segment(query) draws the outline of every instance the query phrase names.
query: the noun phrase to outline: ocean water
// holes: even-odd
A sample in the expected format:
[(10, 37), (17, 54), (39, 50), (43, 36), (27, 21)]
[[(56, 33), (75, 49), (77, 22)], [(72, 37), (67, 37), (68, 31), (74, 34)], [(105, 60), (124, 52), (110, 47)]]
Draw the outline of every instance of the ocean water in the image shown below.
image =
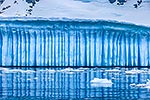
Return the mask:
[[(141, 84), (145, 84), (150, 78), (150, 69), (146, 68), (42, 68), (44, 67), (38, 68), (28, 67), (14, 68), (8, 67), (10, 68), (0, 68), (0, 100), (55, 100), (108, 100), (136, 100), (134, 99), (142, 100), (146, 100), (150, 99), (150, 90), (149, 86), (145, 87), (145, 86)], [(105, 79), (111, 80), (113, 84), (100, 83), (93, 85), (91, 82), (94, 78)], [(129, 73), (131, 70), (132, 73)], [(135, 71), (135, 73), (132, 72), (133, 71)]]

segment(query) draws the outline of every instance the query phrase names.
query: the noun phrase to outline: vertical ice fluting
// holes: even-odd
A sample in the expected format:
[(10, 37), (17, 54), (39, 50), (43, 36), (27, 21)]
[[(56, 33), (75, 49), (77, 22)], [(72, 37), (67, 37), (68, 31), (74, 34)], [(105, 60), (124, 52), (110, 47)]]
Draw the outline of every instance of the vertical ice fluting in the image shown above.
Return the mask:
[(113, 22), (101, 21), (65, 21), (37, 20), (29, 21), (31, 20), (25, 21), (17, 21), (2, 20), (0, 23), (0, 65), (3, 66), (150, 66), (150, 27), (139, 26), (127, 24)]

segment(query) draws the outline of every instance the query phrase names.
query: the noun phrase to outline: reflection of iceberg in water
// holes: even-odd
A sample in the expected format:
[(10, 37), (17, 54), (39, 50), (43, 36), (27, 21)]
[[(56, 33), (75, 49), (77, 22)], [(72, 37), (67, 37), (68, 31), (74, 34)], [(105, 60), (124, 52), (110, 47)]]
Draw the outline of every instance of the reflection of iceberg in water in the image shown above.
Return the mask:
[[(64, 100), (72, 100), (87, 99), (92, 100), (96, 98), (98, 98), (97, 100), (104, 98), (104, 99), (108, 100), (112, 99), (113, 100), (130, 100), (131, 97), (135, 100), (140, 98), (140, 94), (141, 95), (149, 94), (149, 91), (146, 89), (136, 87), (136, 88), (129, 86), (133, 83), (137, 84), (141, 83), (145, 83), (145, 80), (149, 77), (149, 73), (141, 73), (132, 77), (127, 76), (125, 73), (125, 69), (120, 68), (121, 72), (117, 74), (107, 74), (109, 73), (104, 71), (102, 72), (99, 71), (104, 69), (102, 68), (95, 68), (93, 71), (93, 68), (86, 69), (86, 71), (80, 72), (81, 73), (75, 71), (73, 74), (71, 74), (60, 72), (63, 70), (67, 70), (63, 68), (48, 68), (42, 67), (40, 68), (22, 67), (15, 69), (11, 67), (7, 68), (0, 68), (0, 98), (4, 97), (5, 98), (0, 100), (24, 100), (24, 98), (28, 98), (25, 100), (31, 100), (32, 96), (33, 97), (38, 97), (41, 99), (32, 99), (33, 100)], [(104, 81), (103, 84), (91, 84), (91, 79), (92, 81), (95, 77)], [(150, 99), (149, 95), (144, 96)], [(112, 81), (111, 83), (110, 81), (106, 82), (108, 79)], [(75, 68), (71, 71), (78, 70)], [(113, 83), (111, 87), (111, 84), (112, 82), (114, 82)], [(130, 70), (133, 68), (129, 68)], [(12, 98), (13, 96), (13, 99), (9, 99)], [(107, 83), (106, 85), (104, 84)], [(144, 100), (146, 99), (141, 99)]]
[(63, 21), (57, 20), (23, 20), (17, 21), (9, 19), (7, 20), (1, 20), (0, 23), (0, 65), (7, 66), (66, 66), (150, 66), (150, 39), (149, 31), (150, 33), (150, 28), (145, 27), (119, 23), (103, 21), (90, 21), (78, 20), (74, 21), (68, 20), (61, 20)]
[(93, 87), (112, 87), (112, 84), (107, 84), (109, 83), (104, 84), (103, 82), (103, 84), (99, 83), (101, 84), (93, 83), (90, 85)]

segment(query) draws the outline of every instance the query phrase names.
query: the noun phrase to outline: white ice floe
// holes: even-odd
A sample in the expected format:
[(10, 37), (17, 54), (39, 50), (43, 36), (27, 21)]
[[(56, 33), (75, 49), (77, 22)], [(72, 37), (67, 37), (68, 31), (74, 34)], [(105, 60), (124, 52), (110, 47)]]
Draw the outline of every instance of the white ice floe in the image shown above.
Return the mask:
[(70, 68), (66, 68), (59, 71), (62, 72), (73, 72), (71, 73), (78, 72), (82, 72), (86, 70), (82, 69), (79, 69), (81, 68), (77, 69)]
[(112, 84), (112, 81), (107, 79), (106, 79), (95, 78), (89, 82), (94, 83), (108, 83)]
[(144, 85), (144, 83), (142, 84), (136, 84), (134, 83), (129, 85), (133, 87), (144, 88), (150, 88), (150, 80), (148, 78), (147, 81)]
[(34, 80), (37, 80), (38, 78), (39, 77), (35, 77)]
[(57, 70), (50, 69), (46, 69), (42, 70), (37, 70), (37, 72), (42, 72), (55, 73), (56, 71)]
[(35, 73), (35, 71), (33, 70), (26, 70), (22, 71), (22, 73)]
[(23, 70), (17, 69), (9, 69), (5, 71), (2, 72), (7, 73), (18, 73), (23, 72)]
[(105, 72), (116, 73), (121, 72), (121, 71), (117, 69), (113, 69), (111, 70), (105, 70)]
[(33, 79), (29, 78), (28, 77), (27, 81), (31, 81)]
[(73, 70), (73, 68), (67, 68), (60, 70), (60, 72), (72, 72)]
[(73, 69), (74, 68), (67, 68), (63, 69), (57, 72), (61, 72), (67, 74), (74, 74)]
[(113, 83), (112, 82), (111, 80), (105, 79), (94, 78), (94, 79), (90, 81), (91, 85), (91, 86), (96, 87), (111, 87)]
[(4, 68), (0, 67), (0, 70), (4, 71), (8, 71), (9, 69), (8, 68)]
[(78, 68), (78, 70), (89, 70), (89, 68), (85, 68), (82, 67)]
[(25, 73), (30, 74), (36, 72), (32, 70), (28, 70), (16, 69), (9, 69), (3, 68), (2, 72), (3, 70), (3, 73)]
[(134, 83), (129, 85), (132, 87), (135, 87), (137, 85)]
[(4, 68), (0, 68), (0, 71), (1, 69), (3, 73), (15, 73), (23, 71), (19, 69), (14, 69)]
[(84, 70), (78, 69), (74, 69), (73, 72), (84, 72)]
[(135, 70), (129, 70), (124, 72), (128, 75), (138, 74), (141, 73), (145, 73), (147, 72), (143, 70), (139, 70), (133, 69)]

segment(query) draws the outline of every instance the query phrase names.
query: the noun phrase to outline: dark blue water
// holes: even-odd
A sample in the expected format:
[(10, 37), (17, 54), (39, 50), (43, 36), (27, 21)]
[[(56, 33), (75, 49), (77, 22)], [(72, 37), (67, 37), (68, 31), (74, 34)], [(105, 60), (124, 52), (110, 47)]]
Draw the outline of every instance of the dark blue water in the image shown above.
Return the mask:
[[(147, 82), (147, 79), (150, 79), (150, 76), (149, 69), (145, 68), (141, 69), (143, 72), (139, 73), (135, 73), (130, 75), (126, 74), (127, 69), (128, 70), (133, 70), (130, 68), (115, 68), (118, 72), (113, 72), (107, 70), (112, 68), (83, 68), (75, 69), (53, 68), (24, 68), (18, 69), (20, 68), (13, 69), (9, 68), (5, 69), (6, 68), (1, 68), (0, 71), (0, 100), (34, 100), (65, 99), (72, 99), (77, 100), (75, 99), (100, 100), (104, 99), (111, 100), (116, 100), (137, 99), (141, 100), (150, 99), (150, 91), (148, 86), (148, 88), (142, 87), (133, 87), (130, 85), (134, 83), (137, 84), (143, 84)], [(90, 81), (94, 79), (94, 78), (107, 79), (111, 80), (113, 84), (111, 85), (105, 85), (107, 84), (93, 86)]]

